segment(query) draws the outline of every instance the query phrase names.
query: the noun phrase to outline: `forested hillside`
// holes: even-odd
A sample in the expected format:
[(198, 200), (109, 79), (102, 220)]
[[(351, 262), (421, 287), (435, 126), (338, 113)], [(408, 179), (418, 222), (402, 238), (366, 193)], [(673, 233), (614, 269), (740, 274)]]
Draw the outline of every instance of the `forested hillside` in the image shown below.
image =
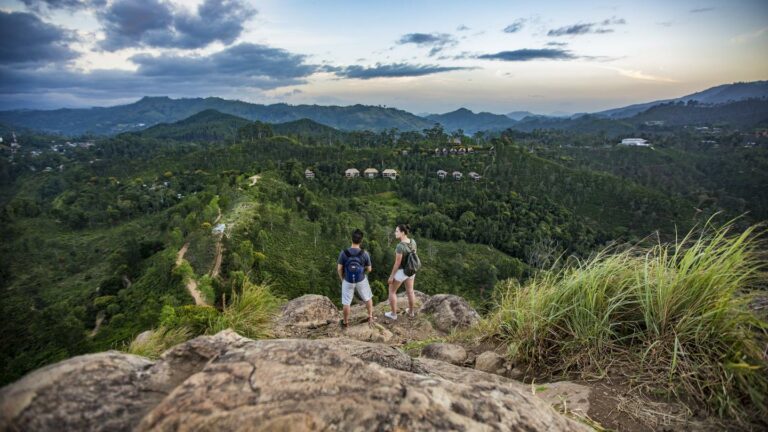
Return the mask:
[[(279, 125), (252, 123), (210, 111), (178, 123), (93, 141), (93, 145), (61, 144), (55, 152), (49, 142), (63, 139), (26, 133), (19, 136), (20, 151), (2, 159), (2, 222), (1, 313), (7, 318), (2, 337), (2, 382), (9, 382), (29, 370), (75, 354), (117, 347), (159, 322), (164, 307), (193, 303), (188, 284), (193, 279), (208, 304), (221, 306), (245, 279), (266, 283), (283, 299), (316, 292), (338, 300), (335, 261), (351, 230), (359, 227), (366, 232), (365, 246), (373, 257), (372, 287), (377, 300), (384, 300), (394, 247), (393, 228), (396, 223), (411, 224), (425, 265), (416, 286), (426, 293), (450, 292), (461, 294), (482, 311), (492, 303), (496, 282), (508, 279), (522, 281), (566, 256), (586, 257), (609, 242), (637, 242), (655, 233), (666, 239), (723, 209), (728, 217), (746, 210), (762, 216), (765, 202), (755, 198), (764, 180), (754, 174), (723, 180), (732, 165), (764, 173), (765, 149), (752, 148), (732, 153), (691, 153), (683, 148), (660, 150), (633, 148), (596, 150), (558, 147), (558, 135), (505, 133), (498, 137), (462, 138), (463, 143), (444, 155), (450, 137), (438, 127), (419, 133), (343, 133), (307, 120)], [(344, 178), (345, 169), (397, 169), (398, 179)], [(673, 161), (668, 167), (652, 170), (666, 157)], [(462, 181), (451, 178), (454, 170), (464, 173)], [(304, 177), (308, 168), (317, 175), (311, 181)], [(470, 171), (482, 176), (477, 182), (468, 178)], [(224, 236), (211, 230), (223, 223)], [(439, 169), (449, 173), (444, 180), (436, 176)], [(692, 179), (700, 182), (700, 188), (690, 187)]]

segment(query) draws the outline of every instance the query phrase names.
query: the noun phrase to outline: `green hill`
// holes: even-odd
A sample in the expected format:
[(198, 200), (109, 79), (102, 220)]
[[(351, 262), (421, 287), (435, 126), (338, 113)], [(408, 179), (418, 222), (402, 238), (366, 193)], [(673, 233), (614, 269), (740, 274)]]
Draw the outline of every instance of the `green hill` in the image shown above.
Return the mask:
[(180, 121), (169, 124), (159, 124), (140, 132), (140, 136), (157, 139), (165, 139), (181, 141), (219, 141), (234, 138), (240, 128), (250, 123), (248, 120), (211, 109), (200, 112)]

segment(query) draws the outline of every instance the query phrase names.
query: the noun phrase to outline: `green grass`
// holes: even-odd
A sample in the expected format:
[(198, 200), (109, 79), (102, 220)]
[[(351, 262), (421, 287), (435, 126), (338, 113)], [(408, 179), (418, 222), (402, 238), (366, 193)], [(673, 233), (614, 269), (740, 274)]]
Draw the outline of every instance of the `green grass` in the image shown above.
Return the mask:
[(273, 295), (266, 285), (253, 283), (241, 273), (234, 275), (238, 285), (236, 292), (221, 311), (211, 306), (184, 305), (175, 307), (168, 305), (164, 306), (161, 314), (160, 325), (154, 329), (149, 337), (141, 341), (134, 340), (129, 344), (121, 346), (123, 351), (151, 358), (157, 358), (166, 350), (173, 346), (200, 335), (212, 335), (226, 329), (231, 329), (243, 336), (255, 339), (272, 338), (272, 324), (284, 300)]
[(159, 358), (161, 354), (171, 347), (189, 340), (193, 334), (189, 328), (185, 327), (174, 328), (160, 327), (151, 331), (150, 335), (142, 340), (135, 339), (129, 344), (124, 346), (122, 350), (128, 353), (154, 359)]
[(744, 293), (756, 286), (764, 275), (765, 261), (759, 254), (758, 228), (754, 226), (739, 234), (733, 233), (731, 225), (691, 233), (671, 244), (659, 244), (651, 248), (634, 247), (623, 250), (604, 250), (592, 258), (557, 271), (539, 273), (521, 286), (511, 281), (501, 288), (497, 309), (478, 326), (478, 332), (500, 338), (508, 343), (508, 355), (529, 369), (554, 375), (576, 372), (586, 376), (603, 375), (618, 370), (628, 373), (641, 388), (659, 390), (689, 400), (722, 416), (746, 420), (751, 412), (767, 416), (768, 374), (764, 350), (768, 341), (768, 325), (749, 310)]
[(282, 303), (282, 299), (275, 297), (266, 285), (253, 283), (243, 276), (240, 283), (240, 289), (235, 292), (231, 301), (215, 319), (211, 321), (208, 333), (213, 334), (229, 328), (243, 336), (255, 339), (267, 338), (272, 336), (271, 329), (272, 322), (276, 316)]

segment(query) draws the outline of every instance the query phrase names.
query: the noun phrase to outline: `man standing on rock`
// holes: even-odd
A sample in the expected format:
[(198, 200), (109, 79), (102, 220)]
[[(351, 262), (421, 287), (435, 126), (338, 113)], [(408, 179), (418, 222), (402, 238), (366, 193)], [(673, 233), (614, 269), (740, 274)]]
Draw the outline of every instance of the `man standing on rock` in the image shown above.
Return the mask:
[(342, 250), (337, 261), (337, 271), (342, 283), (343, 326), (348, 328), (349, 322), (350, 307), (353, 297), (355, 289), (359, 296), (366, 304), (369, 324), (373, 324), (373, 309), (372, 294), (366, 274), (371, 272), (372, 268), (370, 255), (362, 249), (361, 244), (363, 237), (363, 232), (357, 228), (352, 234), (352, 242), (351, 247)]

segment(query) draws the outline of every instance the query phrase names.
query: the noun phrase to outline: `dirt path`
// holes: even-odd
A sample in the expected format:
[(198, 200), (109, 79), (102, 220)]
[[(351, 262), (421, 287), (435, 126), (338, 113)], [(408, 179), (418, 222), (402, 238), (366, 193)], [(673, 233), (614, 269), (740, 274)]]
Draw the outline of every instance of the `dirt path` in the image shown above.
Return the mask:
[(251, 181), (250, 185), (251, 187), (255, 185), (261, 177), (260, 175), (256, 175), (249, 177), (249, 179)]
[(224, 249), (222, 243), (223, 234), (217, 239), (216, 246), (216, 254), (214, 260), (214, 264), (212, 269), (210, 275), (215, 278), (219, 275), (222, 261), (223, 251)]
[[(207, 304), (203, 298), (202, 294), (197, 287), (197, 283), (194, 278), (189, 278), (186, 282), (186, 287), (190, 294), (193, 298), (196, 305), (201, 306), (206, 306)], [(179, 251), (177, 255), (176, 264), (177, 268), (181, 264), (188, 249), (190, 243), (186, 242)]]
[(89, 337), (93, 338), (98, 332), (105, 318), (105, 311), (101, 310), (97, 315), (94, 328), (89, 335)]

